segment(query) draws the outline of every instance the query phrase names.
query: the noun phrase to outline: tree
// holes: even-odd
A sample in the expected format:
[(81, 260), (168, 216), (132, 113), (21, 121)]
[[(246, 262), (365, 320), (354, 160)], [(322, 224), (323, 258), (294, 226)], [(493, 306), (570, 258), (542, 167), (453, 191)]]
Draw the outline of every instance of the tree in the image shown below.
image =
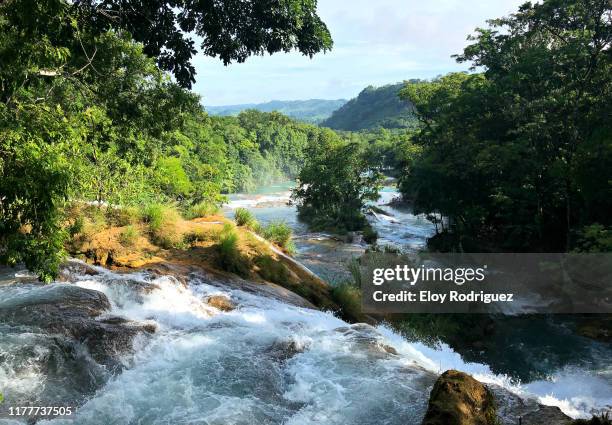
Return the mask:
[(316, 13), (317, 0), (285, 0), (281, 1), (251, 0), (198, 1), (192, 0), (148, 0), (144, 2), (133, 0), (77, 0), (72, 3), (72, 8), (80, 23), (101, 34), (111, 29), (123, 29), (129, 31), (135, 40), (144, 44), (144, 54), (156, 58), (161, 69), (172, 72), (180, 86), (189, 88), (195, 80), (195, 70), (190, 60), (197, 52), (194, 41), (188, 34), (199, 36), (201, 51), (208, 56), (218, 57), (226, 65), (234, 61), (243, 62), (250, 56), (286, 52), (295, 49), (310, 57), (319, 52), (332, 48), (332, 39), (326, 26)]
[[(65, 217), (61, 213), (69, 201), (99, 201), (116, 205), (126, 205), (157, 201), (178, 201), (184, 204), (202, 201), (221, 202), (221, 191), (233, 187), (240, 175), (253, 174), (254, 164), (263, 161), (256, 169), (266, 170), (284, 150), (270, 145), (270, 158), (264, 158), (252, 141), (239, 141), (236, 145), (202, 110), (199, 97), (185, 89), (193, 82), (194, 74), (190, 61), (194, 51), (186, 32), (193, 32), (202, 37), (203, 53), (219, 57), (226, 63), (245, 60), (249, 55), (287, 51), (295, 47), (308, 56), (331, 47), (329, 33), (316, 14), (316, 1), (291, 0), (278, 2), (256, 0), (235, 2), (150, 1), (144, 2), (126, 1), (7, 0), (0, 4), (0, 261), (11, 264), (23, 262), (47, 281), (56, 275), (63, 251)], [(271, 144), (287, 145), (284, 130), (280, 129)], [(173, 71), (177, 84), (171, 81), (165, 70)], [(287, 170), (291, 164), (280, 161)]]
[(298, 177), (298, 186), (294, 191), (292, 197), (297, 203), (300, 217), (315, 227), (346, 231), (361, 230), (367, 223), (362, 211), (366, 202), (378, 199), (378, 193), (382, 180), (381, 175), (375, 167), (369, 162), (362, 146), (358, 144), (343, 142), (333, 131), (324, 129), (316, 135), (316, 140), (307, 148), (306, 161)]
[(440, 213), (448, 217), (458, 246), (471, 240), (473, 249), (552, 250), (569, 250), (573, 234), (583, 226), (596, 222), (609, 226), (612, 206), (610, 149), (612, 89), (611, 74), (612, 8), (607, 0), (547, 0), (539, 4), (525, 3), (515, 15), (490, 21), (490, 28), (477, 30), (472, 42), (457, 59), (485, 69), (482, 74), (452, 74), (432, 82), (406, 86), (401, 95), (415, 103), (422, 126), (414, 140), (423, 147), (423, 153), (402, 177), (401, 188), (405, 196), (413, 198), (418, 211)]

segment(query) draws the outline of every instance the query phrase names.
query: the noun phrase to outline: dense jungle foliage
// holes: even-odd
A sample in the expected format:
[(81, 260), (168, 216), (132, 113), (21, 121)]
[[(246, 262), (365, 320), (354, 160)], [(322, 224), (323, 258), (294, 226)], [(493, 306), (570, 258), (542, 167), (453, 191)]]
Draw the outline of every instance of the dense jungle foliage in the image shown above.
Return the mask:
[(461, 62), (469, 62), (476, 68), (485, 72), (470, 74), (450, 74), (432, 81), (406, 85), (400, 95), (414, 103), (421, 125), (412, 140), (423, 150), (419, 155), (405, 162), (400, 181), (400, 188), (405, 198), (411, 199), (417, 212), (446, 217), (445, 230), (431, 241), (434, 248), (472, 251), (495, 250), (531, 251), (612, 251), (612, 6), (608, 0), (548, 0), (538, 4), (525, 3), (515, 15), (490, 21), (490, 28), (480, 29), (470, 39), (472, 43), (456, 58)]
[[(608, 0), (547, 0), (540, 4), (525, 3), (515, 15), (490, 21), (490, 28), (478, 29), (458, 61), (471, 63), (477, 72), (449, 74), (431, 81), (409, 80), (403, 86), (391, 85), (378, 89), (368, 88), (329, 119), (346, 115), (346, 123), (332, 126), (361, 132), (335, 131), (295, 121), (281, 114), (249, 110), (232, 117), (211, 117), (203, 110), (198, 97), (187, 89), (193, 80), (193, 43), (186, 34), (193, 30), (204, 39), (201, 50), (226, 62), (245, 60), (249, 55), (297, 49), (308, 56), (331, 48), (329, 33), (316, 14), (316, 2), (275, 2), (245, 1), (242, 8), (230, 7), (234, 2), (157, 2), (145, 11), (128, 1), (7, 0), (0, 5), (0, 261), (11, 264), (22, 262), (45, 279), (53, 278), (61, 261), (66, 233), (63, 212), (69, 203), (97, 202), (114, 206), (141, 206), (156, 203), (172, 203), (186, 211), (222, 204), (225, 193), (249, 190), (278, 179), (298, 178), (298, 187), (293, 195), (302, 218), (315, 226), (348, 231), (366, 227), (363, 206), (377, 196), (382, 174), (397, 176), (403, 197), (413, 203), (416, 212), (429, 214), (442, 231), (430, 241), (431, 248), (446, 250), (555, 250), (610, 251), (612, 247), (612, 88), (611, 77), (612, 9)], [(210, 7), (216, 8), (213, 21), (204, 23)], [(247, 29), (235, 26), (248, 21)]]
[[(351, 131), (374, 130), (381, 128), (392, 129), (412, 128), (416, 122), (413, 111), (413, 105), (409, 99), (399, 97), (398, 95), (404, 84), (398, 83), (377, 87), (369, 86), (362, 90), (358, 96), (348, 101), (341, 107), (333, 112), (331, 116), (321, 123), (321, 125), (337, 130)], [(417, 82), (420, 80), (411, 80), (407, 83)]]
[(255, 104), (244, 104), (220, 106), (206, 106), (207, 112), (212, 115), (230, 116), (234, 116), (247, 109), (253, 109), (264, 112), (279, 112), (297, 120), (313, 124), (317, 124), (329, 117), (332, 113), (347, 102), (343, 99), (332, 100), (322, 99), (310, 99), (306, 100), (295, 100), (285, 101), (275, 100), (263, 103)]
[[(62, 257), (65, 235), (62, 211), (69, 202), (97, 202), (125, 206), (174, 201), (186, 209), (201, 202), (220, 203), (224, 192), (245, 190), (279, 177), (292, 178), (297, 174), (305, 146), (320, 131), (315, 127), (297, 123), (278, 113), (243, 112), (239, 117), (211, 118), (203, 111), (198, 97), (186, 89), (193, 78), (191, 43), (175, 28), (175, 23), (185, 30), (196, 28), (199, 35), (212, 35), (203, 42), (203, 53), (220, 57), (223, 61), (244, 60), (248, 55), (296, 49), (308, 55), (332, 47), (328, 31), (316, 14), (316, 2), (289, 1), (280, 3), (242, 2), (243, 8), (229, 7), (228, 3), (158, 2), (145, 9), (129, 1), (51, 1), (11, 0), (0, 3), (0, 244), (0, 259), (7, 264), (22, 262), (46, 280), (56, 275)], [(201, 22), (208, 13), (206, 7), (214, 7), (220, 22)], [(250, 28), (234, 28), (235, 22), (250, 21)], [(173, 71), (177, 83), (173, 82), (164, 70)]]

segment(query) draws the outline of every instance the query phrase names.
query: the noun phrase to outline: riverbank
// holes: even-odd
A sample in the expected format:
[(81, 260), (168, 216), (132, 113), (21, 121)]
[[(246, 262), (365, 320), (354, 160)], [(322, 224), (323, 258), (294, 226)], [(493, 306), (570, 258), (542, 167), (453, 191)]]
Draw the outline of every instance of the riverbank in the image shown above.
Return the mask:
[[(184, 279), (195, 270), (230, 280), (240, 278), (273, 288), (278, 292), (283, 288), (305, 299), (308, 306), (337, 311), (338, 306), (333, 299), (330, 286), (311, 271), (285, 253), (282, 247), (276, 246), (245, 227), (238, 226), (231, 220), (217, 214), (188, 220), (176, 215), (162, 220), (158, 229), (152, 229), (150, 224), (137, 220), (126, 222), (100, 219), (100, 211), (95, 207), (85, 207), (78, 210), (79, 217), (86, 221), (72, 235), (67, 245), (69, 254), (90, 264), (103, 266), (113, 270), (128, 272), (146, 270), (164, 274), (181, 275)], [(226, 243), (231, 236), (232, 243)]]
[[(110, 421), (125, 420), (134, 412), (145, 417), (149, 408), (166, 403), (162, 396), (199, 418), (222, 417), (224, 421), (236, 419), (237, 410), (227, 400), (249, 401), (241, 413), (252, 420), (276, 423), (363, 423), (418, 424), (425, 414), (431, 389), (438, 376), (447, 369), (459, 369), (485, 384), (495, 395), (502, 424), (515, 425), (518, 418), (531, 413), (542, 423), (568, 424), (569, 420), (555, 405), (573, 417), (585, 417), (594, 410), (606, 407), (609, 391), (605, 370), (592, 373), (589, 369), (563, 368), (550, 364), (552, 374), (523, 381), (495, 370), (494, 348), (486, 347), (491, 363), (460, 354), (443, 343), (432, 344), (411, 338), (378, 322), (373, 326), (344, 320), (328, 311), (339, 312), (332, 286), (316, 278), (281, 249), (219, 214), (189, 220), (176, 217), (152, 228), (150, 219), (120, 220), (115, 217), (97, 225), (94, 211), (79, 211), (85, 222), (72, 235), (68, 250), (88, 263), (72, 261), (60, 277), (71, 285), (28, 286), (0, 287), (8, 304), (8, 317), (22, 322), (6, 322), (12, 358), (28, 357), (19, 364), (37, 364), (40, 382), (58, 382), (74, 379), (76, 371), (90, 371), (100, 364), (109, 365), (111, 373), (97, 375), (94, 383), (80, 384), (82, 389), (65, 397), (74, 397), (81, 391), (87, 398), (78, 402), (80, 423), (95, 423), (99, 411)], [(68, 340), (57, 349), (51, 333), (42, 340), (51, 348), (37, 348), (34, 353), (47, 350), (63, 360), (63, 352), (100, 347), (92, 360), (67, 364), (55, 379), (46, 359), (30, 358), (21, 336), (25, 329), (36, 335), (37, 323), (24, 321), (28, 314), (13, 315), (15, 301), (37, 312), (40, 298), (49, 300), (47, 290), (64, 300), (66, 292), (78, 303), (47, 319), (38, 316), (37, 322), (58, 325), (42, 333), (60, 331)], [(541, 338), (543, 330), (526, 328), (520, 336), (521, 347), (510, 341), (493, 341), (492, 347), (506, 346), (505, 360), (530, 357), (556, 359), (547, 351), (533, 351), (528, 338)], [(247, 267), (227, 271), (221, 246), (229, 234), (236, 234), (234, 258)], [(167, 388), (199, 394), (187, 404), (182, 398), (167, 393)], [(567, 354), (573, 359), (587, 355), (586, 351), (578, 352), (566, 335)], [(96, 301), (94, 315), (84, 301), (101, 293), (107, 298)], [(119, 411), (110, 408), (112, 400), (127, 392)], [(553, 413), (563, 421), (552, 423), (538, 414)], [(170, 417), (170, 405), (163, 415), (169, 421), (179, 424), (183, 418)], [(37, 400), (47, 402), (53, 391), (46, 389)], [(255, 377), (252, 371), (263, 364), (268, 369)], [(10, 366), (24, 375), (30, 366)], [(177, 381), (174, 375), (190, 377), (187, 383)], [(160, 394), (150, 394), (142, 385), (156, 389)], [(163, 387), (151, 380), (153, 376), (163, 380)], [(147, 393), (142, 398), (132, 396), (133, 391)], [(33, 400), (27, 390), (21, 400)], [(71, 320), (61, 320), (61, 314), (69, 314)], [(177, 356), (188, 358), (176, 364)], [(356, 411), (346, 405), (362, 406)], [(339, 247), (351, 245), (337, 241)]]

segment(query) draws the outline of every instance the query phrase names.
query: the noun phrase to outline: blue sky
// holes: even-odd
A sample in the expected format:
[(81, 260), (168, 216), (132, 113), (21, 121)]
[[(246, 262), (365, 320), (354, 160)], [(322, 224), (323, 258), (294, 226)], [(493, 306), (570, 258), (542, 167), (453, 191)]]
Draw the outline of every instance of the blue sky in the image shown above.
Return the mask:
[(271, 100), (291, 100), (317, 98), (327, 99), (352, 98), (368, 85), (380, 85), (397, 82), (412, 78), (429, 78), (452, 71), (467, 69), (468, 65), (456, 63), (450, 56), (461, 51), (467, 42), (466, 37), (476, 26), (484, 26), (486, 19), (503, 16), (516, 10), (523, 0), (319, 0), (318, 11), (332, 33), (334, 49), (326, 54), (318, 54), (311, 59), (295, 53), (251, 57), (244, 63), (225, 66), (217, 59), (199, 55), (194, 61), (198, 74), (193, 90), (202, 96), (204, 105), (221, 105), (264, 102)]

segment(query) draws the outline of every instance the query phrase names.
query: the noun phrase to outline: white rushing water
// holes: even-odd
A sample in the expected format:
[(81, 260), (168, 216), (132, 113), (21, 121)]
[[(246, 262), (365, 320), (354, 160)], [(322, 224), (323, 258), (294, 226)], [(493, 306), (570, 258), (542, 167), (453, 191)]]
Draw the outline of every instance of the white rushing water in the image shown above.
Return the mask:
[[(129, 279), (147, 283), (153, 290), (138, 293), (135, 286), (115, 284), (127, 277), (100, 269), (101, 275), (75, 277), (74, 284), (106, 293), (112, 304), (112, 316), (120, 315), (133, 320), (154, 322), (158, 329), (154, 336), (137, 339), (135, 354), (125, 356), (126, 369), (109, 380), (83, 403), (72, 418), (59, 418), (38, 422), (57, 424), (287, 424), (419, 424), (424, 413), (430, 389), (438, 373), (453, 368), (469, 372), (482, 382), (495, 383), (523, 396), (532, 395), (547, 404), (557, 405), (572, 416), (584, 416), (592, 409), (610, 404), (612, 397), (611, 378), (563, 369), (549, 380), (533, 382), (522, 386), (512, 382), (506, 377), (493, 374), (486, 365), (464, 362), (459, 355), (446, 346), (432, 348), (420, 343), (409, 342), (384, 326), (373, 328), (363, 325), (350, 325), (328, 313), (297, 307), (195, 278), (185, 287), (170, 277), (151, 278), (142, 274), (128, 275)], [(45, 381), (44, 371), (35, 368), (17, 378), (4, 365), (0, 369), (0, 389), (17, 388), (25, 394), (40, 386), (60, 384)], [(237, 304), (235, 311), (221, 312), (203, 302), (209, 295), (225, 294)], [(41, 336), (24, 333), (21, 338), (35, 339)]]

